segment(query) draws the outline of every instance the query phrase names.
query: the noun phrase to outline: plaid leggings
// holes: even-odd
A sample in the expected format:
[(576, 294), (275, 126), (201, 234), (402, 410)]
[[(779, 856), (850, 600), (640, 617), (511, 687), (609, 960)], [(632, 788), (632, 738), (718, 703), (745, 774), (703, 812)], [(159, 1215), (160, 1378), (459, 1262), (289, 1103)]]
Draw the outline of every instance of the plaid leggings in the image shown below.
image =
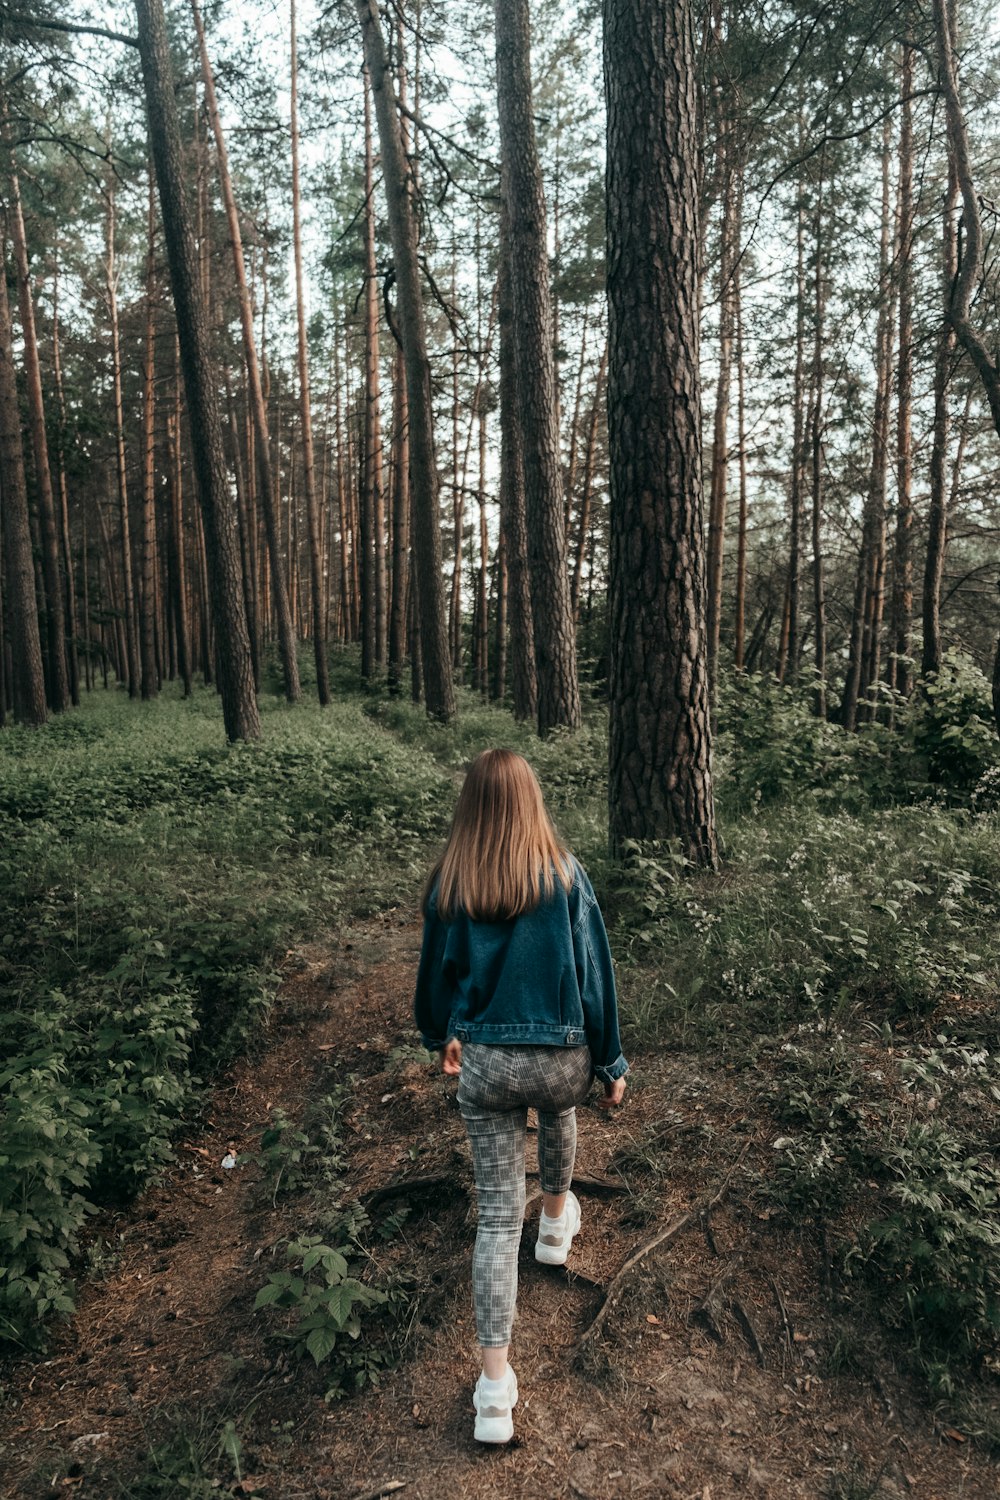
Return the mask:
[(501, 1347), (509, 1343), (517, 1292), (517, 1260), (525, 1206), (525, 1144), (527, 1107), (537, 1108), (539, 1173), (543, 1192), (560, 1195), (570, 1187), (576, 1150), (576, 1107), (586, 1096), (592, 1080), (592, 1063), (588, 1047), (496, 1046), (466, 1043), (463, 1049), (458, 1101), (471, 1143), (478, 1202), (478, 1228), (473, 1258), (473, 1298), (479, 1343), (483, 1347)]

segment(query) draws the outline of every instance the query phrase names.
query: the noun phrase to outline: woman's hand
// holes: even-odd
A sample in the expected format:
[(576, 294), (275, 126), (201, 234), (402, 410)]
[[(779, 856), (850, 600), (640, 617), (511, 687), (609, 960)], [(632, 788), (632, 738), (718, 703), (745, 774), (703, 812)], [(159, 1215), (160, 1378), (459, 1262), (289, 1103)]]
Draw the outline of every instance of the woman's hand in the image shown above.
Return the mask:
[(619, 1106), (622, 1102), (626, 1087), (626, 1080), (624, 1075), (616, 1080), (604, 1084), (604, 1096), (597, 1100), (598, 1107), (608, 1110)]
[(461, 1072), (462, 1044), (455, 1038), (451, 1038), (446, 1043), (442, 1051), (442, 1069), (445, 1075), (456, 1076)]

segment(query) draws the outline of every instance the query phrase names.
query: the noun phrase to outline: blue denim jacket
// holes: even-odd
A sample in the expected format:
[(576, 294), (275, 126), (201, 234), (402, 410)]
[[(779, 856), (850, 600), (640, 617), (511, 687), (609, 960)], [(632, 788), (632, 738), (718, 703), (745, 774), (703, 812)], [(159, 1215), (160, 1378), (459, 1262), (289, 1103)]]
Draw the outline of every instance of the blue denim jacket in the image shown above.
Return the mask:
[(460, 910), (447, 923), (438, 915), (436, 887), (429, 900), (416, 985), (415, 1016), (425, 1047), (442, 1048), (447, 1039), (497, 1045), (589, 1046), (596, 1075), (604, 1082), (614, 1081), (629, 1070), (620, 1045), (616, 991), (612, 961), (603, 919), (588, 877), (574, 858), (572, 886), (568, 893), (558, 881), (552, 897), (515, 919), (495, 922), (475, 921)]

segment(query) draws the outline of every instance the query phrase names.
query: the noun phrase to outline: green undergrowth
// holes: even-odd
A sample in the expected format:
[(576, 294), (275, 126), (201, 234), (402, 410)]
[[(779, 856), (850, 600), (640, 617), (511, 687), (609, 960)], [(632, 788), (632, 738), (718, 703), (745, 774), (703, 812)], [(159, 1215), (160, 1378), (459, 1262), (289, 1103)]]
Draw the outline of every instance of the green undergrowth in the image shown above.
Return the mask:
[[(177, 1123), (197, 1109), (201, 1082), (255, 1040), (286, 946), (400, 901), (414, 907), (422, 876), (447, 827), (459, 771), (484, 747), (506, 744), (532, 760), (560, 830), (590, 871), (607, 917), (620, 977), (623, 1040), (641, 1088), (643, 1056), (684, 1051), (730, 1071), (754, 1118), (773, 1121), (776, 1149), (759, 1191), (783, 1224), (828, 1236), (831, 1286), (841, 1307), (876, 1326), (948, 1401), (976, 1406), (955, 1372), (992, 1369), (1000, 1304), (996, 1106), (1000, 1080), (1000, 822), (996, 735), (986, 719), (981, 676), (956, 657), (918, 702), (886, 705), (858, 737), (813, 718), (808, 687), (789, 691), (757, 677), (722, 685), (715, 780), (724, 868), (718, 876), (691, 869), (673, 845), (632, 847), (617, 867), (606, 855), (607, 713), (588, 703), (583, 730), (539, 740), (505, 711), (461, 691), (458, 721), (441, 727), (408, 701), (358, 692), (347, 657), (337, 662), (339, 700), (327, 710), (266, 700), (262, 743), (223, 747), (214, 694), (139, 706), (104, 694), (37, 734), (9, 730), (0, 739), (0, 845), (4, 1068), (0, 1076), (6, 1118), (0, 1196), (0, 1336), (27, 1344), (38, 1338), (39, 1314), (69, 1310), (76, 1241), (91, 1204), (127, 1200), (166, 1159)], [(357, 1225), (298, 1223), (270, 1297), (306, 1353), (352, 1347), (353, 1314), (378, 1317), (378, 1300), (356, 1295)], [(319, 1152), (305, 1129), (277, 1116), (260, 1149), (275, 1197), (298, 1188)], [(668, 1150), (671, 1131), (635, 1150), (633, 1170)], [(634, 1208), (639, 1220), (657, 1212), (654, 1193)], [(848, 1333), (836, 1358), (851, 1365)]]
[(0, 741), (0, 1089), (4, 1114), (0, 1166), (0, 1342), (37, 1344), (45, 1316), (73, 1308), (71, 1265), (81, 1228), (96, 1205), (128, 1201), (166, 1160), (179, 1122), (196, 1110), (202, 1083), (253, 1041), (275, 991), (279, 961), (291, 941), (332, 933), (349, 918), (413, 897), (430, 843), (444, 828), (451, 794), (434, 761), (384, 734), (350, 701), (327, 708), (264, 701), (264, 737), (259, 745), (223, 745), (216, 695), (202, 690), (186, 703), (170, 692), (146, 706), (101, 693), (40, 731), (6, 730)]

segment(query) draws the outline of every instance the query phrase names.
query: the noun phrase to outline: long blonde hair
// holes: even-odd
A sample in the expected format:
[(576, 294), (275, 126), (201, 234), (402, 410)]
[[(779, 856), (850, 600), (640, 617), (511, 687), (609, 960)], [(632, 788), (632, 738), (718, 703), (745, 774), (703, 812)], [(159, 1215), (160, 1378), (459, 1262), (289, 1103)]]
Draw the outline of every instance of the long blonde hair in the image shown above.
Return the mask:
[(506, 921), (534, 908), (542, 897), (551, 897), (557, 879), (567, 891), (574, 881), (571, 861), (549, 818), (535, 773), (525, 759), (507, 748), (483, 751), (471, 765), (458, 798), (446, 847), (429, 875), (424, 894), (425, 912), (434, 884), (438, 882), (437, 908), (446, 921), (460, 908), (475, 920)]

